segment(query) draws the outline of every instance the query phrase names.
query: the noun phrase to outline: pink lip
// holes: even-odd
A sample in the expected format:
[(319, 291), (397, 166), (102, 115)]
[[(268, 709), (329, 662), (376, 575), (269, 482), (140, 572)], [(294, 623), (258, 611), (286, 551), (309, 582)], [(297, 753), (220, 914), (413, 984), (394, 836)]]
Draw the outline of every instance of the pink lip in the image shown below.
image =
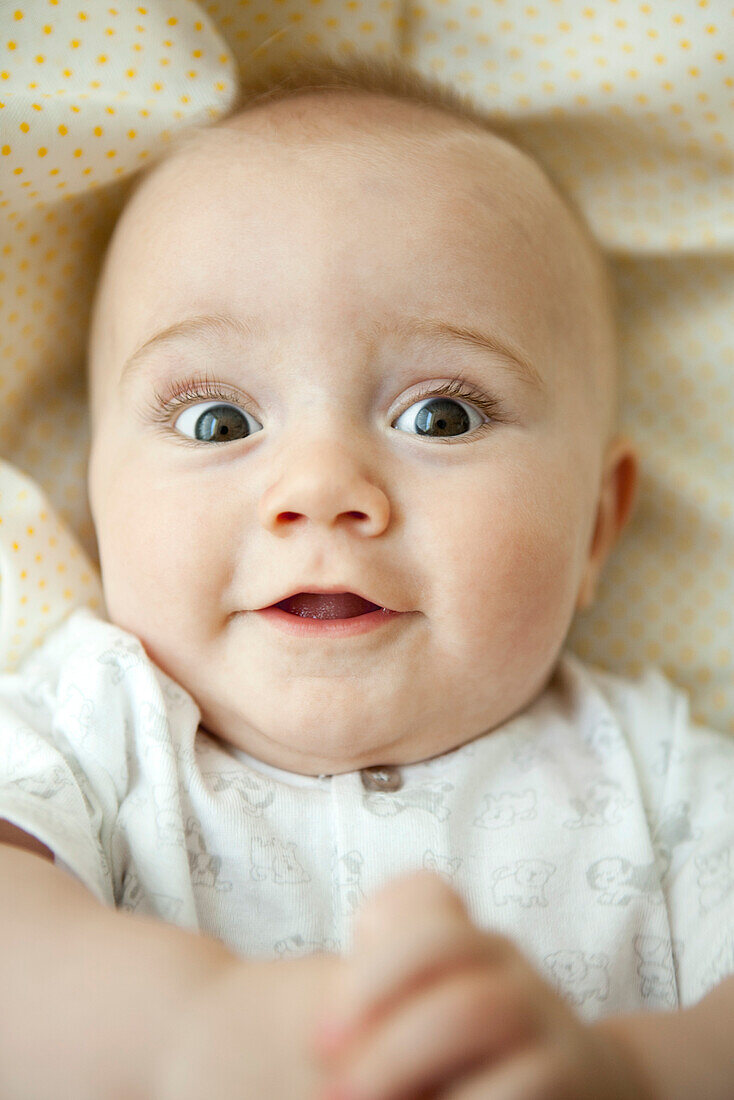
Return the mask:
[(254, 612), (259, 616), (265, 619), (282, 633), (305, 637), (344, 637), (368, 633), (386, 624), (390, 620), (402, 617), (403, 613), (381, 608), (364, 614), (344, 619), (336, 619), (318, 620), (291, 614), (275, 606), (270, 606)]

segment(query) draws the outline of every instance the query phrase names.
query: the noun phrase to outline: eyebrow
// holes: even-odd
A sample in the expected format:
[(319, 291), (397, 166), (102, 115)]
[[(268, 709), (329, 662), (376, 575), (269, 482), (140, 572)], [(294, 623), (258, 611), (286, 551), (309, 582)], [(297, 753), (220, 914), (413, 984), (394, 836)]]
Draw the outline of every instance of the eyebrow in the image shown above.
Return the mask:
[[(401, 317), (391, 322), (377, 321), (365, 332), (371, 347), (379, 336), (391, 333), (406, 336), (424, 335), (430, 338), (457, 339), (497, 355), (502, 365), (528, 384), (543, 390), (546, 383), (525, 352), (507, 338), (481, 333), (473, 327), (433, 318)], [(126, 361), (121, 372), (120, 385), (138, 372), (152, 349), (168, 345), (185, 339), (198, 338), (206, 340), (223, 339), (234, 334), (242, 339), (251, 338), (264, 330), (255, 320), (241, 318), (225, 313), (215, 313), (189, 317), (175, 322), (150, 336)]]

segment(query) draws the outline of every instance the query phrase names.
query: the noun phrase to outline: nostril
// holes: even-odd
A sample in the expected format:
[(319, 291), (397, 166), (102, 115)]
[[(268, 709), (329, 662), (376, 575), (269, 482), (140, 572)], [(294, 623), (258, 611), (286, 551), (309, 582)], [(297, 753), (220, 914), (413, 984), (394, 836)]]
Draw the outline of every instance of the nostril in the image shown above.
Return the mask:
[[(289, 522), (302, 518), (303, 513), (297, 513), (290, 511), (284, 511), (277, 514), (278, 521)], [(349, 512), (342, 513), (342, 515), (362, 521), (366, 520), (368, 517), (365, 512), (357, 511), (347, 511)]]

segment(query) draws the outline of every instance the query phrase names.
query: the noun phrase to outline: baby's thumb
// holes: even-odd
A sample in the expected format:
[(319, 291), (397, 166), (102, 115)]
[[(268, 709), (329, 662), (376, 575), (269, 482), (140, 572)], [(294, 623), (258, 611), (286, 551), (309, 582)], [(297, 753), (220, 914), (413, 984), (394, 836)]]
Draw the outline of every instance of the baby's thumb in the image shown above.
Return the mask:
[(390, 941), (410, 936), (413, 928), (428, 916), (433, 921), (439, 916), (445, 919), (468, 919), (467, 907), (459, 893), (438, 874), (427, 870), (418, 870), (392, 879), (368, 897), (356, 913), (352, 925), (352, 951), (378, 949)]

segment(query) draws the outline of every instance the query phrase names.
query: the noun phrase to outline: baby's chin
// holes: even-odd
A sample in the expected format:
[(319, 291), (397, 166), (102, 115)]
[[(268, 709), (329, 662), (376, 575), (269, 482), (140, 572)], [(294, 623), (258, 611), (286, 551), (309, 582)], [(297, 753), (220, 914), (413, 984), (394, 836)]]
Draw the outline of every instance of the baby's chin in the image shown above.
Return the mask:
[(239, 737), (208, 723), (202, 715), (201, 729), (222, 744), (241, 751), (255, 760), (276, 768), (306, 776), (317, 776), (341, 774), (389, 764), (397, 766), (415, 763), (424, 758), (420, 750), (411, 753), (397, 750), (395, 746), (360, 746), (356, 752), (354, 744), (338, 746), (321, 742), (291, 744), (268, 737), (262, 734)]
[(200, 728), (223, 745), (242, 751), (254, 760), (282, 770), (306, 776), (334, 775), (387, 766), (401, 767), (424, 762), (454, 751), (488, 732), (487, 728), (468, 736), (454, 732), (423, 730), (418, 737), (413, 730), (401, 738), (394, 736), (394, 724), (389, 738), (378, 739), (365, 730), (364, 716), (357, 716), (358, 732), (345, 732), (343, 728), (331, 730), (305, 728), (300, 731), (290, 731), (288, 736), (283, 730), (265, 731), (250, 726), (246, 729), (229, 725), (202, 709)]
[(280, 646), (274, 656), (263, 645), (259, 649), (227, 634), (208, 646), (205, 633), (199, 646), (182, 646), (169, 636), (169, 645), (150, 646), (151, 653), (166, 673), (187, 690), (198, 707), (202, 728), (223, 743), (273, 767), (303, 775), (334, 775), (387, 765), (408, 766), (442, 756), (494, 729), (528, 701), (528, 693), (541, 685), (515, 662), (508, 676), (502, 663), (495, 674), (477, 676), (474, 666), (455, 657), (448, 667), (442, 650), (420, 631), (412, 631), (389, 649), (378, 648), (348, 651), (346, 646), (319, 653), (284, 652)]

